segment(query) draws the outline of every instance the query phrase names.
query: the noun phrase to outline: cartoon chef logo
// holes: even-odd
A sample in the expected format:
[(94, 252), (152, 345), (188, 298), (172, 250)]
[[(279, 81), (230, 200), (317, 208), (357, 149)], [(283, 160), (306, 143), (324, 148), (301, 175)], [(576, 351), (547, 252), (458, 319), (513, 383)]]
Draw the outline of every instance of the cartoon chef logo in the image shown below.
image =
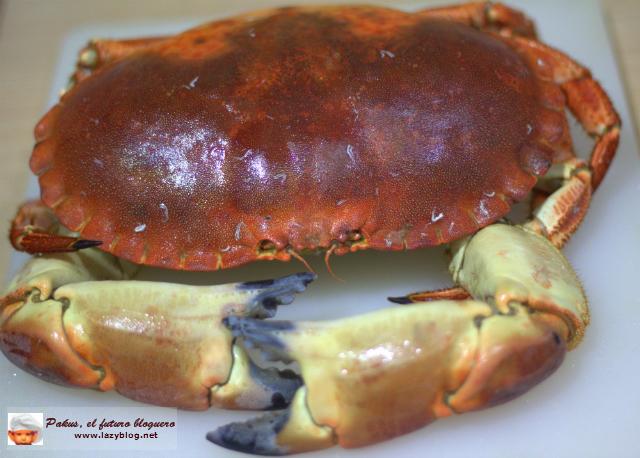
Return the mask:
[(18, 446), (39, 445), (43, 445), (42, 437), (43, 413), (8, 413), (8, 444)]

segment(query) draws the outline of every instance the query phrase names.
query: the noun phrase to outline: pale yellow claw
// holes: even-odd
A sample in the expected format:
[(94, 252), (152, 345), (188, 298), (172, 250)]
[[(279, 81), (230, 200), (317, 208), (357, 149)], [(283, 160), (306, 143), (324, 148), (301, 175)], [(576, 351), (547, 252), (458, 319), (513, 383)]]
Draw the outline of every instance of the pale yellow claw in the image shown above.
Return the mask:
[(11, 283), (9, 291), (1, 300), (0, 331), (0, 347), (10, 360), (29, 371), (54, 382), (103, 390), (115, 389), (125, 396), (148, 403), (192, 409), (206, 409), (212, 404), (233, 408), (269, 408), (286, 406), (299, 385), (299, 378), (278, 371), (260, 369), (247, 359), (242, 349), (233, 345), (233, 337), (222, 323), (224, 318), (235, 315), (263, 318), (273, 315), (277, 305), (291, 302), (295, 293), (301, 292), (314, 277), (309, 274), (299, 274), (274, 280), (213, 286), (195, 286), (128, 280), (124, 269), (114, 257), (92, 248), (76, 252), (32, 258)]
[(308, 406), (307, 387), (301, 387), (296, 393), (290, 407), (290, 417), (287, 422), (277, 436), (278, 441), (284, 444), (297, 452), (303, 452), (326, 448), (333, 446), (336, 442), (334, 431), (331, 427), (318, 425), (309, 412)]
[(454, 280), (476, 298), (482, 298), (502, 312), (507, 314), (509, 305), (513, 302), (525, 304), (533, 311), (550, 313), (563, 319), (569, 331), (567, 342), (570, 348), (575, 347), (579, 342), (589, 321), (589, 316), (586, 297), (576, 274), (564, 256), (545, 238), (519, 226), (512, 226), (505, 224), (495, 224), (480, 231), (475, 235), (456, 244), (454, 249), (456, 253), (450, 267)]
[[(294, 323), (262, 320), (273, 315), (277, 304), (287, 303), (313, 279), (312, 274), (300, 274), (276, 280), (215, 286), (195, 286), (127, 280), (126, 268), (114, 258), (95, 249), (33, 258), (15, 278), (3, 300), (0, 327), (2, 351), (15, 363), (51, 381), (103, 390), (116, 389), (127, 397), (146, 402), (189, 409), (224, 408), (283, 408), (291, 403), (290, 408), (246, 423), (227, 425), (207, 435), (210, 440), (228, 448), (268, 455), (310, 451), (337, 443), (345, 447), (357, 447), (388, 439), (418, 428), (444, 416), (489, 407), (522, 394), (552, 373), (562, 361), (567, 348), (578, 343), (589, 320), (586, 300), (579, 281), (565, 258), (547, 239), (526, 228), (496, 223), (453, 245), (451, 271), (457, 284), (472, 295), (470, 300), (436, 300), (335, 321)], [(242, 346), (249, 345), (275, 359), (298, 362), (301, 378), (288, 371), (258, 368), (248, 356)]]
[(447, 398), (447, 403), (454, 411), (459, 413), (487, 408), (507, 401), (520, 395), (539, 383), (552, 373), (563, 360), (566, 349), (565, 341), (557, 334), (555, 328), (548, 325), (548, 321), (531, 314), (527, 308), (518, 304), (513, 304), (509, 315), (493, 315), (482, 322), (476, 350), (474, 366), (461, 386)]
[(304, 384), (294, 399), (304, 398), (306, 402), (294, 402), (286, 413), (241, 424), (227, 425), (209, 434), (209, 440), (231, 449), (266, 455), (280, 455), (327, 447), (330, 443), (326, 428), (333, 433), (332, 441), (344, 447), (359, 447), (395, 437), (426, 425), (440, 417), (489, 407), (509, 400), (527, 391), (550, 375), (561, 363), (568, 347), (579, 342), (588, 319), (586, 300), (578, 279), (563, 255), (546, 239), (521, 227), (495, 223), (454, 246), (451, 270), (457, 283), (471, 294), (473, 300), (439, 300), (408, 305), (335, 321), (317, 322), (296, 322), (262, 321), (239, 317), (229, 317), (226, 322), (232, 332), (248, 345), (263, 350), (267, 356), (298, 362)]
[(101, 389), (117, 388), (121, 394), (140, 401), (199, 410), (209, 408), (208, 388), (225, 382), (231, 369), (232, 360), (231, 351), (232, 338), (221, 324), (222, 318), (231, 313), (245, 313), (243, 305), (230, 286), (214, 287), (202, 287), (138, 281), (113, 283), (109, 281), (65, 285), (56, 291), (55, 297), (69, 302), (64, 318), (66, 332), (71, 346), (87, 361), (105, 370), (105, 376), (100, 385)]
[(329, 426), (334, 430), (341, 446), (356, 447), (379, 441), (413, 430), (434, 420), (439, 416), (450, 414), (446, 401), (447, 395), (459, 387), (475, 364), (478, 330), (474, 322), (474, 317), (491, 315), (491, 308), (479, 301), (437, 301), (431, 303), (407, 306), (334, 322), (319, 326), (313, 323), (298, 323), (293, 331), (283, 333), (282, 338), (294, 359), (299, 362), (303, 379), (307, 388), (307, 406), (317, 424)]

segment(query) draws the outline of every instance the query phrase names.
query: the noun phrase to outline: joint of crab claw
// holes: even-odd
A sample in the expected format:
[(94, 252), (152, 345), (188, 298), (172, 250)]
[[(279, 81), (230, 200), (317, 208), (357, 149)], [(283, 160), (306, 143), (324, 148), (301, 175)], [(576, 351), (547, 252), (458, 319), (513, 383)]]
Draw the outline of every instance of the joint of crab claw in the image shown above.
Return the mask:
[(494, 224), (455, 244), (453, 251), (454, 255), (449, 267), (457, 284), (469, 292), (473, 298), (485, 301), (501, 313), (508, 313), (513, 302), (524, 304), (533, 312), (540, 312), (555, 316), (565, 324), (557, 328), (570, 349), (574, 348), (579, 342), (589, 321), (589, 314), (585, 295), (577, 276), (566, 259), (551, 241), (527, 227), (504, 224)]

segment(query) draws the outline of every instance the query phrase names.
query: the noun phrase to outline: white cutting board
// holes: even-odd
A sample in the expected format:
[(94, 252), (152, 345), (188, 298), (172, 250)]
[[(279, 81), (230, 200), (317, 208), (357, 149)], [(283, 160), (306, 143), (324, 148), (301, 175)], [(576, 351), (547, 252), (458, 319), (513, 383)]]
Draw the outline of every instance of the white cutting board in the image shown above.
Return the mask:
[[(361, 449), (349, 450), (335, 448), (306, 455), (310, 457), (495, 457), (640, 457), (640, 303), (637, 264), (640, 253), (640, 174), (637, 144), (612, 48), (597, 1), (517, 0), (510, 3), (525, 10), (535, 20), (542, 40), (565, 51), (591, 69), (609, 93), (623, 120), (623, 130), (618, 155), (598, 192), (584, 223), (564, 251), (583, 281), (590, 301), (592, 320), (583, 343), (567, 357), (561, 368), (549, 379), (520, 398), (496, 408), (441, 420), (423, 429), (388, 442)], [(331, 318), (394, 305), (386, 302), (385, 297), (450, 284), (442, 249), (399, 253), (360, 253), (331, 258), (334, 271), (348, 282), (339, 284), (327, 274), (320, 259), (310, 259), (320, 278), (290, 306), (280, 309), (279, 318), (304, 319)], [(140, 406), (116, 394), (65, 388), (37, 380), (0, 358), (0, 399), (4, 406)], [(129, 37), (169, 33), (182, 30), (209, 18), (162, 23), (128, 24), (102, 24), (73, 31), (62, 45), (59, 65), (52, 87), (50, 105), (54, 104), (74, 64), (77, 50), (91, 37)], [(204, 439), (207, 430), (254, 414), (210, 410), (206, 413), (178, 412), (178, 457), (223, 457), (243, 455), (216, 447)], [(274, 277), (302, 270), (300, 263), (272, 263), (258, 263), (226, 272), (192, 275), (183, 273), (151, 271), (144, 277), (186, 282), (212, 284)], [(176, 452), (130, 452), (123, 455), (139, 457), (176, 456)], [(46, 456), (86, 456), (89, 452), (49, 451)], [(120, 457), (122, 452), (98, 451), (98, 446), (91, 456)], [(0, 447), (0, 455), (32, 455), (38, 451), (7, 451)], [(25, 259), (18, 254), (12, 260), (12, 273)], [(578, 140), (575, 145), (585, 152), (588, 142)], [(31, 198), (38, 193), (32, 179)], [(2, 415), (0, 426), (6, 426), (6, 416)]]

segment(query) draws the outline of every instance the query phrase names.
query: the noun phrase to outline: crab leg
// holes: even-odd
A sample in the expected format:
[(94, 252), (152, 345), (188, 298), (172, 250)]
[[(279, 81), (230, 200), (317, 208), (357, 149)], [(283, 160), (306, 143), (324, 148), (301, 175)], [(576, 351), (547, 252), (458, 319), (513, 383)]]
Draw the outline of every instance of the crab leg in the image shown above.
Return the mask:
[(19, 251), (24, 251), (31, 254), (42, 253), (69, 252), (100, 245), (101, 241), (89, 240), (70, 235), (61, 235), (62, 229), (52, 212), (38, 200), (25, 203), (20, 207), (16, 216), (12, 222), (9, 238), (14, 248)]
[(544, 190), (554, 192), (543, 202), (536, 206), (533, 219), (526, 225), (531, 229), (546, 236), (558, 247), (562, 247), (583, 220), (593, 193), (601, 183), (615, 154), (620, 137), (620, 120), (607, 95), (597, 81), (593, 80), (589, 71), (562, 53), (538, 42), (520, 37), (511, 37), (512, 42), (529, 60), (541, 79), (547, 79), (559, 85), (565, 94), (567, 106), (589, 135), (594, 138), (595, 142), (588, 161), (573, 159), (553, 167), (540, 181), (538, 187)]
[(388, 297), (387, 299), (392, 302), (399, 304), (407, 304), (437, 300), (457, 300), (470, 299), (470, 294), (463, 288), (457, 287), (448, 288), (428, 291), (411, 293), (405, 296), (395, 297)]
[(215, 286), (194, 286), (126, 280), (125, 268), (112, 256), (94, 249), (40, 257), (30, 260), (12, 282), (7, 293), (0, 301), (0, 348), (12, 362), (30, 372), (55, 383), (105, 390), (114, 389), (132, 399), (155, 404), (190, 409), (204, 409), (212, 405), (229, 408), (256, 409), (281, 408), (287, 405), (301, 381), (289, 371), (279, 372), (274, 369), (260, 369), (249, 360), (222, 323), (228, 316), (263, 318), (273, 316), (278, 305), (290, 303), (295, 293), (301, 292), (314, 277), (307, 273), (261, 282), (252, 282)]
[(271, 359), (296, 362), (300, 365), (303, 382), (287, 412), (275, 413), (250, 422), (226, 425), (208, 435), (209, 440), (231, 449), (266, 455), (279, 455), (324, 448), (337, 443), (345, 447), (357, 447), (391, 438), (418, 428), (442, 417), (496, 405), (520, 395), (547, 377), (559, 366), (567, 349), (576, 345), (588, 320), (586, 300), (576, 276), (565, 258), (547, 239), (521, 227), (495, 223), (454, 247), (455, 254), (450, 268), (457, 283), (472, 295), (474, 300), (439, 300), (390, 309), (339, 321), (301, 323), (260, 321), (243, 317), (228, 317), (225, 324), (248, 346), (262, 350)]

